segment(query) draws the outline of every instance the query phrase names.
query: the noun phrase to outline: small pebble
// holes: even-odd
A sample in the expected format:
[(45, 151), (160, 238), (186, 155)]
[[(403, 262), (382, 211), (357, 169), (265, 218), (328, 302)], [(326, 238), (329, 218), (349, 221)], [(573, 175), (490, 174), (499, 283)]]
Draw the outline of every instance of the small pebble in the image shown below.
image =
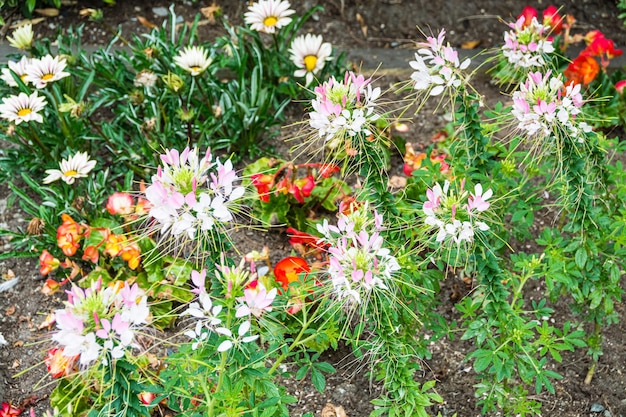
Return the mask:
[(168, 9), (164, 7), (154, 7), (153, 9), (152, 7), (152, 12), (157, 16), (161, 17), (165, 17), (168, 16)]
[(591, 405), (590, 412), (595, 413), (599, 413), (605, 410), (605, 407), (600, 404), (596, 403), (595, 403)]

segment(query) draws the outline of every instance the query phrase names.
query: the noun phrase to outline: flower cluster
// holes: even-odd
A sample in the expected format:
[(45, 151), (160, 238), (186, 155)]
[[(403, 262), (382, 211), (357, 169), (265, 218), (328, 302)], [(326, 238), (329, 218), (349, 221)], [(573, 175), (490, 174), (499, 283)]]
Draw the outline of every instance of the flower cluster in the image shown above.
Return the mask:
[(441, 174), (448, 174), (450, 171), (450, 166), (446, 161), (447, 154), (439, 153), (435, 150), (432, 150), (429, 157), (425, 152), (416, 153), (411, 143), (407, 142), (405, 145), (405, 151), (403, 169), (404, 174), (409, 177), (413, 176), (413, 171), (420, 169), (424, 170), (429, 168), (423, 165), (423, 161), (427, 158), (429, 159), (432, 166), (438, 165), (438, 169)]
[(74, 360), (86, 368), (101, 358), (105, 364), (107, 359), (101, 355), (108, 353), (112, 359), (118, 359), (124, 357), (127, 351), (134, 347), (135, 332), (143, 325), (148, 323), (150, 314), (147, 304), (147, 298), (139, 288), (137, 284), (131, 285), (118, 281), (104, 289), (100, 279), (92, 284), (90, 288), (84, 290), (76, 286), (67, 292), (68, 300), (65, 304), (65, 308), (55, 311), (55, 320), (58, 331), (52, 335), (52, 340), (59, 344), (62, 351), (58, 359), (69, 358), (68, 367)]
[[(27, 86), (31, 84), (37, 89), (41, 89), (53, 82), (71, 75), (64, 71), (66, 67), (66, 62), (64, 58), (47, 55), (41, 58), (31, 58), (24, 56), (18, 61), (9, 61), (7, 68), (3, 68), (0, 77), (9, 87), (18, 87), (17, 79)], [(39, 112), (44, 109), (47, 103), (44, 97), (39, 96), (36, 91), (29, 94), (22, 92), (18, 94), (3, 98), (0, 107), (0, 117), (16, 124), (31, 121), (42, 123), (44, 118)]]
[(251, 29), (257, 31), (270, 34), (274, 34), (276, 30), (288, 25), (292, 20), (290, 16), (296, 12), (290, 8), (290, 2), (283, 0), (260, 0), (252, 4), (244, 15), (244, 19), (246, 24), (250, 25)]
[(332, 60), (332, 45), (327, 42), (323, 42), (322, 36), (309, 34), (296, 37), (293, 41), (290, 49), (291, 59), (298, 69), (294, 74), (295, 77), (305, 77), (306, 85), (311, 84), (315, 75), (323, 69), (326, 61)]
[[(224, 352), (241, 343), (248, 343), (256, 340), (259, 336), (250, 334), (251, 323), (249, 319), (243, 321), (239, 324), (236, 337), (229, 328), (221, 326), (223, 322), (223, 316), (227, 313), (222, 305), (217, 304), (207, 292), (205, 287), (206, 269), (200, 272), (194, 270), (191, 277), (195, 288), (191, 291), (197, 294), (197, 301), (190, 303), (188, 308), (182, 315), (189, 315), (197, 319), (193, 328), (185, 332), (186, 336), (193, 340), (192, 349), (196, 350), (202, 343), (210, 338), (213, 333), (223, 340), (217, 346), (217, 352)], [(268, 293), (263, 285), (254, 279), (244, 290), (244, 296), (238, 299), (240, 304), (236, 311), (236, 318), (248, 317), (252, 314), (259, 318), (264, 311), (271, 311), (271, 305), (276, 294), (276, 288)], [(217, 270), (221, 277), (227, 280), (229, 291), (227, 297), (231, 296), (230, 290), (234, 286), (238, 286), (248, 279), (248, 273), (243, 270), (243, 264), (236, 268), (231, 268), (218, 265)]]
[[(124, 235), (113, 234), (109, 228), (98, 228), (76, 222), (72, 217), (66, 214), (62, 214), (62, 223), (57, 229), (57, 244), (66, 256), (70, 257), (75, 255), (80, 247), (80, 242), (85, 238), (89, 238), (88, 243), (84, 248), (82, 259), (97, 264), (100, 256), (100, 248), (104, 247), (103, 252), (111, 257), (120, 257), (127, 262), (129, 267), (134, 270), (138, 267), (141, 260), (141, 252), (137, 243), (132, 241)], [(67, 261), (62, 263), (45, 249), (40, 256), (40, 273), (45, 276), (60, 266), (66, 268), (71, 264)]]
[(198, 232), (211, 232), (217, 227), (233, 220), (233, 207), (244, 194), (244, 188), (233, 184), (239, 179), (229, 159), (223, 165), (217, 158), (214, 162), (209, 149), (203, 157), (199, 157), (198, 150), (187, 147), (180, 153), (174, 149), (168, 150), (160, 157), (164, 164), (152, 178), (152, 183), (144, 192), (151, 206), (148, 214), (160, 224), (162, 233), (174, 236), (186, 235), (192, 240)]
[(537, 135), (542, 136), (566, 134), (582, 142), (582, 133), (591, 131), (591, 127), (584, 122), (577, 121), (576, 116), (580, 113), (583, 102), (580, 90), (582, 85), (570, 83), (566, 87), (559, 76), (551, 76), (551, 71), (547, 71), (545, 75), (540, 72), (530, 73), (525, 83), (520, 85), (519, 90), (513, 93), (513, 106), (512, 113), (519, 122), (517, 127), (529, 136)]
[(325, 139), (327, 147), (334, 150), (347, 139), (362, 134), (367, 136), (372, 135), (371, 124), (379, 119), (380, 115), (375, 112), (376, 101), (381, 95), (380, 87), (372, 88), (370, 79), (365, 79), (363, 75), (358, 76), (351, 72), (346, 72), (343, 82), (339, 81), (333, 77), (314, 89), (316, 97), (312, 102), (313, 111), (309, 113), (309, 125), (318, 131), (319, 137)]
[(603, 33), (597, 30), (594, 30), (587, 33), (584, 38), (587, 45), (585, 49), (572, 61), (564, 71), (565, 77), (570, 81), (579, 84), (588, 85), (594, 80), (600, 71), (600, 66), (597, 62), (596, 57), (600, 58), (603, 70), (608, 66), (610, 59), (622, 55), (622, 50), (616, 49), (613, 41), (605, 37)]
[[(272, 194), (277, 195), (290, 195), (300, 204), (305, 204), (305, 199), (311, 196), (313, 190), (317, 184), (312, 169), (317, 168), (319, 175), (323, 178), (329, 178), (341, 169), (337, 166), (332, 164), (316, 163), (308, 163), (295, 165), (291, 163), (285, 163), (278, 168), (273, 174), (259, 173), (252, 174), (250, 178), (252, 185), (256, 188), (260, 200), (265, 203), (269, 202)], [(300, 178), (297, 174), (299, 170), (306, 170), (306, 175)]]
[(443, 187), (438, 182), (426, 192), (427, 201), (423, 204), (424, 222), (431, 229), (437, 229), (436, 242), (442, 242), (449, 240), (458, 245), (464, 242), (469, 243), (473, 242), (476, 230), (485, 231), (489, 230), (489, 226), (478, 219), (479, 215), (490, 207), (488, 200), (493, 194), (491, 189), (484, 191), (480, 182), (474, 186), (474, 193), (469, 193), (464, 190), (465, 181), (463, 180), (458, 194), (450, 189), (450, 182), (446, 180)]
[(347, 215), (341, 214), (336, 226), (329, 224), (327, 220), (317, 225), (317, 229), (323, 237), (324, 243), (328, 244), (329, 264), (328, 271), (336, 296), (340, 300), (346, 299), (349, 304), (358, 304), (367, 299), (372, 291), (388, 289), (391, 276), (400, 269), (397, 259), (390, 252), (388, 248), (383, 247), (384, 241), (380, 233), (383, 229), (382, 218), (374, 209), (372, 219), (369, 212), (369, 204), (364, 204), (358, 209)]
[[(553, 28), (547, 23), (553, 20), (546, 20), (546, 15), (544, 15), (544, 23), (539, 23), (535, 13), (522, 13), (518, 18), (516, 22), (507, 24), (512, 29), (504, 34), (504, 39), (505, 43), (502, 47), (502, 53), (509, 63), (518, 68), (530, 68), (541, 67), (546, 64), (546, 54), (551, 54), (556, 50), (549, 36)], [(553, 14), (549, 14), (556, 20)]]
[(468, 68), (471, 62), (469, 58), (465, 59), (462, 63), (459, 60), (457, 51), (448, 44), (444, 46), (445, 31), (443, 28), (437, 37), (427, 37), (427, 42), (418, 44), (421, 48), (415, 53), (415, 61), (410, 61), (409, 64), (415, 70), (411, 76), (414, 90), (428, 90), (430, 95), (435, 96), (442, 94), (446, 88), (456, 89), (461, 85), (462, 81), (460, 72)]

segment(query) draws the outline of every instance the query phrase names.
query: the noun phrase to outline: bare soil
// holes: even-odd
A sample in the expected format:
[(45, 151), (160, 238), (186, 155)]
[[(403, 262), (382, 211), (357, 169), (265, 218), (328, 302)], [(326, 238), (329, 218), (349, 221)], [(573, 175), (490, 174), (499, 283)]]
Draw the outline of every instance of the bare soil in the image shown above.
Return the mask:
[[(321, 34), (342, 50), (373, 48), (414, 48), (414, 41), (422, 38), (417, 26), (427, 33), (445, 27), (452, 45), (459, 47), (466, 41), (479, 41), (479, 47), (484, 48), (499, 44), (506, 27), (501, 21), (511, 21), (527, 3), (541, 10), (549, 4), (541, 1), (507, 0), (452, 1), (397, 0), (305, 0), (293, 6), (300, 13), (317, 4), (324, 6), (324, 11), (317, 13), (305, 29)], [(37, 329), (48, 313), (62, 306), (61, 295), (46, 297), (40, 291), (43, 281), (38, 272), (38, 259), (12, 259), (0, 262), (0, 273), (5, 278), (14, 275), (20, 278), (19, 284), (11, 290), (0, 294), (0, 330), (9, 344), (0, 348), (0, 401), (31, 405), (39, 417), (46, 409), (50, 381), (43, 364), (47, 329)], [(563, 362), (553, 367), (564, 378), (555, 383), (556, 395), (542, 395), (538, 400), (542, 402), (544, 415), (568, 417), (589, 416), (626, 416), (626, 307), (622, 304), (616, 306), (622, 322), (604, 330), (604, 351), (591, 386), (582, 382), (591, 361), (584, 349), (563, 355)], [(328, 386), (324, 394), (317, 393), (309, 382), (289, 380), (289, 390), (300, 399), (292, 408), (294, 417), (310, 411), (319, 416), (324, 405), (328, 402), (343, 406), (350, 417), (366, 417), (373, 408), (369, 401), (380, 394), (380, 387), (371, 381), (366, 371), (355, 362), (346, 347), (328, 354), (327, 360), (335, 364), (339, 372), (328, 377)], [(436, 389), (446, 401), (431, 409), (432, 415), (452, 416), (467, 417), (480, 415), (472, 386), (476, 381), (471, 365), (463, 360), (472, 345), (457, 339), (441, 340), (431, 345), (432, 359), (423, 364), (423, 373), (417, 377), (422, 381), (437, 380)], [(106, 7), (99, 1), (79, 1), (77, 5), (62, 8), (59, 17), (48, 19), (34, 27), (39, 36), (49, 36), (72, 25), (84, 23), (85, 43), (98, 44), (107, 43), (111, 35), (99, 24), (86, 21), (79, 16), (79, 10), (88, 7), (104, 8), (105, 23), (111, 27), (120, 27), (124, 36), (148, 31), (138, 20), (138, 15), (158, 25), (165, 19), (154, 12), (169, 7), (169, 0), (120, 0), (115, 7)], [(597, 28), (616, 42), (617, 47), (626, 47), (626, 30), (617, 17), (619, 12), (613, 0), (561, 0), (554, 3), (566, 12), (575, 15), (580, 32)], [(289, 251), (285, 232), (279, 229), (266, 232), (240, 232), (236, 238), (246, 247), (258, 249), (267, 243), (278, 255)], [(405, 135), (406, 140), (425, 146), (432, 135), (446, 124), (441, 115), (424, 112)], [(9, 188), (0, 186), (0, 228), (24, 229), (29, 220), (14, 206), (7, 206)], [(459, 284), (451, 280), (445, 282), (440, 297), (439, 312), (450, 322), (460, 319), (452, 300)], [(239, 23), (248, 2), (215, 0), (232, 23)], [(174, 10), (185, 21), (191, 21), (201, 8), (209, 5), (207, 1), (189, 2), (175, 2)], [(487, 104), (507, 99), (485, 78), (476, 78), (475, 88), (484, 94)], [(565, 299), (554, 306), (556, 323), (573, 320)], [(203, 25), (200, 32), (201, 40), (211, 40), (221, 32), (219, 25)], [(527, 298), (542, 298), (542, 288), (538, 283)], [(378, 81), (383, 88), (397, 81), (393, 76), (386, 76)], [(0, 252), (10, 249), (10, 242), (0, 240)], [(552, 219), (536, 216), (537, 226)], [(14, 375), (33, 368), (19, 377)]]

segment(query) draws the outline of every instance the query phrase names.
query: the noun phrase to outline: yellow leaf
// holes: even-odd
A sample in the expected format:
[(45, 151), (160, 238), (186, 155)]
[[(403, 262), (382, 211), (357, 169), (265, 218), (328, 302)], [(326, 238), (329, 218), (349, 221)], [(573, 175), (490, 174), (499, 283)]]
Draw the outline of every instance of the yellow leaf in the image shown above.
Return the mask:
[(472, 40), (464, 42), (463, 42), (461, 46), (462, 49), (474, 49), (482, 43), (482, 41), (480, 40)]
[(149, 29), (152, 29), (157, 27), (158, 26), (151, 22), (147, 19), (141, 16), (137, 16), (137, 19), (140, 24), (145, 27)]
[(34, 9), (34, 12), (42, 16), (51, 17), (55, 17), (59, 15), (59, 10), (55, 8), (45, 8), (43, 9)]
[(41, 22), (46, 20), (46, 18), (44, 17), (39, 17), (41, 18), (28, 19), (24, 19), (8, 27), (11, 29), (15, 29), (23, 26), (27, 24), (35, 25)]

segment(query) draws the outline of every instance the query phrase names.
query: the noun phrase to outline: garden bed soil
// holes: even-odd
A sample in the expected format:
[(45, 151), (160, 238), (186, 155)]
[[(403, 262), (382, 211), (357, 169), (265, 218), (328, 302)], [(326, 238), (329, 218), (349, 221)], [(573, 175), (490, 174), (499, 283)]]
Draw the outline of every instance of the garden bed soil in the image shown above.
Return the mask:
[[(305, 29), (321, 34), (342, 50), (373, 48), (414, 48), (414, 41), (420, 39), (419, 26), (425, 33), (445, 27), (452, 46), (462, 47), (465, 41), (477, 41), (480, 49), (498, 45), (506, 28), (501, 20), (510, 21), (528, 4), (543, 10), (549, 3), (517, 0), (448, 1), (370, 0), (336, 0), (320, 1), (306, 0), (294, 6), (299, 13), (317, 4), (324, 5), (324, 11), (317, 13)], [(9, 344), (0, 348), (0, 400), (27, 405), (25, 415), (31, 406), (38, 417), (48, 408), (47, 394), (51, 383), (43, 364), (48, 329), (38, 328), (48, 313), (62, 306), (62, 292), (48, 297), (41, 293), (43, 278), (38, 274), (38, 259), (12, 259), (0, 262), (2, 278), (20, 277), (19, 285), (0, 295), (0, 330)], [(535, 399), (543, 403), (543, 415), (567, 417), (590, 416), (626, 416), (626, 311), (624, 304), (617, 304), (617, 308), (621, 322), (606, 329), (602, 356), (591, 385), (584, 385), (583, 380), (591, 361), (584, 349), (563, 354), (563, 363), (549, 365), (564, 377), (555, 383), (556, 395), (543, 394)], [(326, 392), (318, 394), (309, 381), (286, 380), (289, 391), (299, 399), (291, 408), (294, 417), (310, 411), (318, 417), (327, 402), (343, 407), (349, 417), (364, 417), (374, 408), (369, 401), (380, 394), (380, 388), (367, 374), (367, 369), (354, 360), (347, 347), (327, 353), (326, 360), (336, 365), (338, 372), (329, 376)], [(417, 376), (420, 381), (437, 380), (436, 390), (446, 401), (431, 408), (431, 415), (437, 415), (467, 417), (480, 415), (472, 386), (476, 381), (471, 365), (463, 360), (472, 345), (456, 336), (455, 340), (442, 339), (431, 344), (432, 358), (423, 364), (423, 372)], [(626, 31), (617, 16), (619, 12), (613, 1), (593, 0), (555, 2), (563, 11), (574, 15), (581, 31), (598, 29), (616, 41), (617, 47), (626, 47)], [(125, 0), (112, 7), (104, 7), (105, 23), (112, 27), (121, 27), (124, 36), (148, 31), (138, 20), (139, 16), (159, 25), (165, 19), (154, 13), (170, 6), (168, 1), (156, 0), (150, 2)], [(79, 10), (86, 7), (103, 7), (101, 2), (79, 1), (77, 5), (62, 8), (59, 17), (49, 18), (35, 26), (35, 31), (42, 36), (50, 36), (58, 30), (84, 22), (85, 43), (100, 44), (107, 43), (111, 36), (101, 25), (86, 21), (79, 16)], [(258, 249), (268, 244), (277, 258), (290, 251), (283, 228), (266, 232), (246, 230), (237, 233), (236, 238), (245, 248)], [(410, 142), (427, 146), (431, 136), (446, 124), (441, 115), (423, 111), (404, 136)], [(451, 277), (442, 283), (439, 311), (450, 323), (461, 318), (454, 306), (460, 288), (462, 297), (468, 289)], [(15, 206), (7, 206), (9, 190), (0, 186), (0, 228), (24, 229), (29, 221)], [(239, 23), (248, 2), (216, 0), (231, 23)], [(506, 99), (485, 77), (477, 77), (474, 87), (484, 94), (487, 105)], [(186, 21), (191, 21), (201, 8), (210, 5), (204, 2), (178, 2), (173, 9)], [(566, 299), (555, 304), (554, 319), (557, 325), (575, 318), (570, 315)], [(200, 28), (200, 41), (210, 40), (222, 32), (219, 25), (203, 24)], [(377, 81), (383, 89), (397, 81), (383, 62), (381, 69), (382, 78)], [(527, 295), (528, 300), (543, 298), (542, 286), (538, 283)], [(551, 214), (536, 217), (536, 227), (553, 222)], [(10, 242), (0, 240), (0, 251), (10, 250)], [(289, 131), (283, 131), (279, 139), (289, 137)], [(279, 144), (278, 149), (288, 149)]]

